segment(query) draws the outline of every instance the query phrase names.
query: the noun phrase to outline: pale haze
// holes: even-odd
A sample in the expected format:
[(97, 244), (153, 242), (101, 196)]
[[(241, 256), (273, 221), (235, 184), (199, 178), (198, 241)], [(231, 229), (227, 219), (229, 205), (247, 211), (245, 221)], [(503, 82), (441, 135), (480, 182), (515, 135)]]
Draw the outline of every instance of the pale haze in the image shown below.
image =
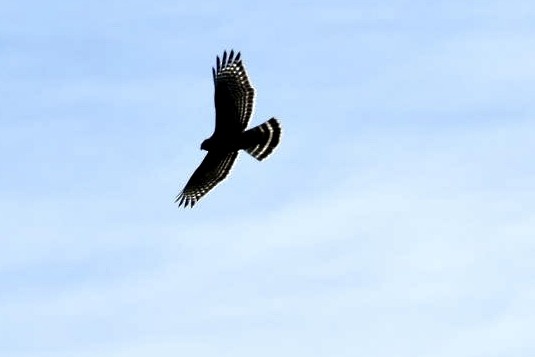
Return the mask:
[[(131, 1), (20, 1), (2, 2), (0, 24), (0, 355), (8, 357), (205, 357), (296, 356), (319, 357), (391, 356), (402, 357), (527, 357), (535, 355), (535, 7), (534, 1)], [(253, 126), (275, 116), (284, 128), (281, 144), (262, 164), (243, 152), (229, 177), (189, 210), (172, 203), (204, 156), (199, 144), (214, 131), (212, 67), (217, 56), (230, 49), (240, 51), (257, 95)]]

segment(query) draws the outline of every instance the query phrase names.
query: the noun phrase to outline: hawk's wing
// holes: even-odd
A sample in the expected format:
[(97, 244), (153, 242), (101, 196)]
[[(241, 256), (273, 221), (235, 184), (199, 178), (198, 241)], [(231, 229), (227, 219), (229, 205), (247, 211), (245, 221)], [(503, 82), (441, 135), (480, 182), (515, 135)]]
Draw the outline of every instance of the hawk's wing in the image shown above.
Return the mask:
[(215, 136), (224, 136), (245, 130), (252, 115), (254, 107), (254, 89), (250, 83), (239, 53), (239, 51), (234, 58), (234, 51), (230, 52), (228, 58), (226, 50), (221, 60), (217, 57), (216, 68), (212, 68), (215, 90), (215, 101), (216, 119)]
[(219, 153), (215, 151), (209, 151), (198, 168), (194, 172), (181, 193), (177, 197), (175, 202), (179, 202), (180, 207), (183, 203), (185, 207), (193, 207), (196, 202), (225, 178), (227, 177), (238, 154), (238, 152), (231, 152)]

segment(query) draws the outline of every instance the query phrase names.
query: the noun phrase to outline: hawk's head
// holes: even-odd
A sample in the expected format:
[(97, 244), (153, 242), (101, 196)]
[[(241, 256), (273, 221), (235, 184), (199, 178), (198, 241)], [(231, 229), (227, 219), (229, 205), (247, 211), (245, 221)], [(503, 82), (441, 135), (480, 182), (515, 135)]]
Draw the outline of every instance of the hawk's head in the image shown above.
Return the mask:
[(200, 149), (202, 150), (209, 151), (211, 148), (211, 142), (210, 138), (205, 140), (204, 140), (201, 145)]

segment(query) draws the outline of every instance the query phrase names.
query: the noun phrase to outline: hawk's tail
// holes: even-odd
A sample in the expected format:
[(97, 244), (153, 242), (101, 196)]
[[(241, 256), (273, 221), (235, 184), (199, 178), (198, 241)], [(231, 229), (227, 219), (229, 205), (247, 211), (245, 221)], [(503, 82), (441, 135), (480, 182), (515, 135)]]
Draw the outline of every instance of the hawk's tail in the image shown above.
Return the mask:
[(279, 143), (281, 135), (281, 128), (279, 123), (274, 117), (265, 122), (244, 132), (244, 149), (251, 155), (260, 161), (264, 159), (270, 155)]

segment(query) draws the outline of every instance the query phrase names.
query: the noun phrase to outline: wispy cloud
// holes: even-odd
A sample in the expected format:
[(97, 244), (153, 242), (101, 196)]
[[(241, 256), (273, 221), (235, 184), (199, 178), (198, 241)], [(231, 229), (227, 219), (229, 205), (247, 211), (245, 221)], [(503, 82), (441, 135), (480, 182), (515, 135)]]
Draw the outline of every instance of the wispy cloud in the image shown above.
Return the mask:
[[(0, 159), (4, 167), (0, 180), (0, 352), (13, 357), (192, 355), (428, 356), (529, 355), (535, 348), (528, 333), (534, 329), (532, 277), (535, 223), (533, 108), (531, 99), (533, 43), (528, 21), (533, 11), (526, 1), (467, 8), (459, 2), (435, 5), (394, 1), (384, 4), (265, 4), (257, 6), (248, 3), (180, 5), (171, 1), (137, 2), (127, 6), (121, 2), (35, 6), (30, 14), (21, 11), (32, 2), (6, 7), (0, 31), (8, 49), (0, 54), (8, 69), (1, 75)], [(284, 127), (283, 143), (273, 157), (261, 165), (243, 155), (230, 178), (192, 210), (179, 210), (172, 205), (173, 197), (203, 156), (197, 145), (213, 129), (211, 66), (216, 53), (227, 46), (241, 49), (257, 92), (257, 121), (276, 115)]]

